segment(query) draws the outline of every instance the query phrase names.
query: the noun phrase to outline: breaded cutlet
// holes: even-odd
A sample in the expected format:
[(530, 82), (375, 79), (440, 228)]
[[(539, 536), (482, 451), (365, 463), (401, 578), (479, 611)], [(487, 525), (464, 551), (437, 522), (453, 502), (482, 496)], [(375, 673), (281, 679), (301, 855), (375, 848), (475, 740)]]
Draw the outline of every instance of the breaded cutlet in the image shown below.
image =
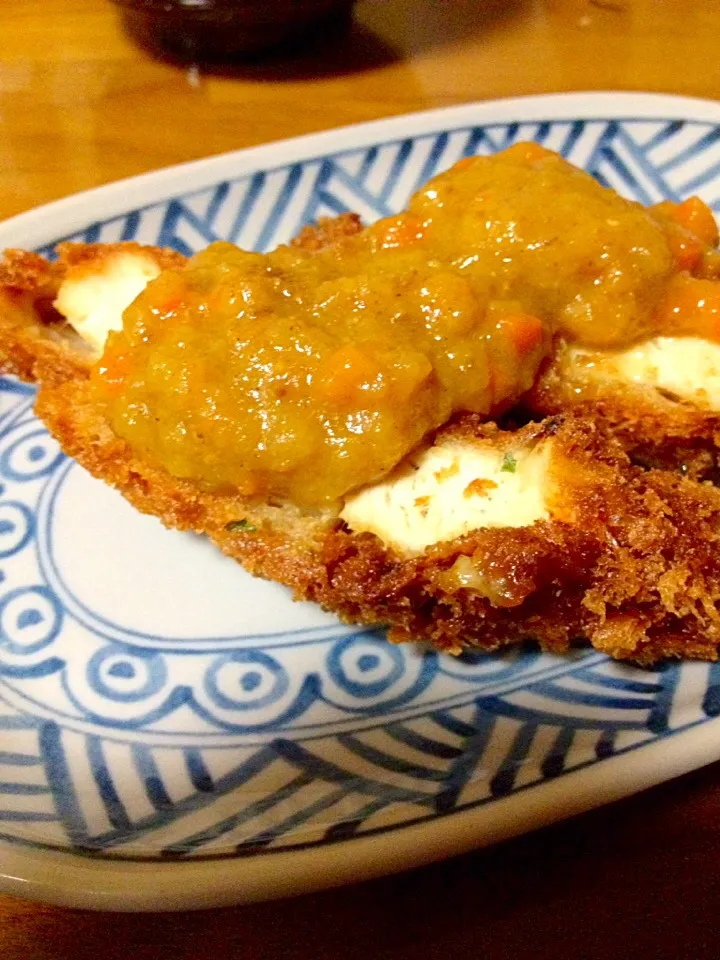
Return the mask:
[(559, 344), (553, 357), (529, 393), (523, 399), (523, 405), (535, 418), (570, 412), (582, 417), (591, 417), (607, 432), (615, 436), (634, 462), (642, 466), (675, 470), (692, 479), (717, 482), (720, 476), (720, 346), (697, 339), (658, 338), (617, 354), (583, 351), (569, 344)]
[[(298, 599), (311, 599), (349, 622), (388, 624), (392, 640), (423, 639), (450, 653), (466, 648), (493, 650), (531, 638), (546, 650), (562, 653), (581, 640), (617, 658), (649, 663), (667, 657), (716, 659), (720, 638), (720, 550), (720, 491), (671, 472), (634, 466), (619, 441), (588, 416), (557, 416), (508, 432), (468, 414), (449, 423), (383, 481), (347, 499), (342, 509), (303, 510), (289, 503), (255, 501), (232, 493), (209, 492), (193, 481), (175, 478), (156, 462), (137, 454), (115, 434), (93, 398), (88, 376), (98, 350), (79, 345), (52, 303), (77, 308), (72, 265), (84, 265), (85, 278), (102, 276), (108, 259), (128, 254), (179, 265), (177, 254), (116, 245), (63, 248), (58, 266), (13, 254), (0, 272), (5, 307), (0, 314), (0, 367), (39, 384), (36, 412), (65, 450), (91, 473), (117, 489), (139, 510), (158, 516), (167, 526), (204, 534), (252, 573), (289, 585)], [(298, 240), (308, 252), (334, 242), (345, 231), (358, 231), (356, 218), (305, 230)], [(92, 321), (73, 317), (78, 331)]]
[[(0, 266), (0, 367), (4, 373), (13, 374), (28, 382), (36, 382), (65, 379), (73, 368), (80, 377), (98, 353), (98, 343), (89, 335), (81, 336), (60, 311), (64, 309), (75, 321), (79, 329), (83, 329), (87, 311), (82, 301), (95, 294), (95, 278), (101, 265), (104, 284), (121, 285), (120, 295), (128, 302), (145, 286), (149, 279), (167, 267), (183, 265), (185, 258), (175, 251), (126, 242), (114, 244), (85, 244), (68, 242), (57, 245), (57, 260), (50, 262), (36, 253), (13, 249), (6, 250)], [(81, 290), (81, 302), (70, 310), (61, 297), (74, 287)], [(133, 274), (128, 290), (127, 273)]]

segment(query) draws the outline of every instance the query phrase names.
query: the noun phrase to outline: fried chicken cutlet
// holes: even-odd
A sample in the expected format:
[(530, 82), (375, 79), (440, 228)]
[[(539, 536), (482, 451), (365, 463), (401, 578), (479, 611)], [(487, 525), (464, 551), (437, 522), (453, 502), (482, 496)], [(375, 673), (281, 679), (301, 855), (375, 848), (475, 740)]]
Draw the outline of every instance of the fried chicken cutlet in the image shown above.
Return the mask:
[[(619, 442), (586, 417), (554, 417), (513, 432), (501, 431), (479, 414), (456, 412), (388, 473), (345, 494), (339, 500), (309, 507), (272, 495), (261, 496), (173, 475), (161, 462), (120, 437), (97, 398), (93, 382), (97, 351), (79, 351), (67, 341), (57, 315), (47, 310), (47, 283), (5, 273), (5, 293), (22, 302), (22, 310), (0, 324), (0, 351), (9, 370), (41, 381), (36, 410), (67, 451), (91, 472), (117, 487), (139, 509), (159, 516), (167, 525), (204, 533), (254, 573), (288, 584), (298, 597), (314, 600), (352, 622), (388, 623), (393, 640), (426, 638), (443, 650), (494, 649), (532, 637), (548, 650), (564, 651), (581, 638), (616, 657), (648, 663), (667, 656), (715, 658), (720, 637), (716, 600), (720, 586), (716, 542), (720, 512), (720, 492), (672, 473), (634, 467)], [(342, 234), (355, 235), (358, 223), (348, 221), (345, 227), (306, 232), (300, 240), (307, 257), (343, 242)], [(56, 277), (55, 303), (72, 313), (72, 269), (35, 264), (34, 277)], [(102, 264), (103, 254), (130, 252), (117, 247), (77, 250), (78, 260)], [(125, 305), (106, 286), (101, 300), (117, 317)], [(21, 366), (14, 358), (20, 346), (28, 355)], [(159, 251), (143, 250), (142, 256), (160, 257)]]
[(522, 403), (531, 416), (538, 417), (570, 412), (594, 418), (606, 431), (615, 435), (634, 462), (640, 465), (676, 470), (693, 479), (717, 482), (720, 477), (720, 347), (701, 338), (669, 338), (657, 337), (622, 352), (590, 352), (566, 343), (558, 344), (553, 359)]
[(720, 300), (718, 230), (712, 211), (695, 196), (679, 204), (661, 203), (657, 208), (676, 222), (683, 232), (675, 236), (676, 254), (685, 271), (678, 278), (670, 311), (692, 325), (692, 336), (682, 322), (669, 325), (678, 334), (654, 336), (618, 349), (589, 349), (584, 345), (561, 340), (557, 344), (553, 356), (524, 401), (529, 412), (541, 416), (572, 410), (593, 417), (617, 437), (636, 463), (679, 470), (693, 479), (718, 481), (718, 452), (720, 445)]

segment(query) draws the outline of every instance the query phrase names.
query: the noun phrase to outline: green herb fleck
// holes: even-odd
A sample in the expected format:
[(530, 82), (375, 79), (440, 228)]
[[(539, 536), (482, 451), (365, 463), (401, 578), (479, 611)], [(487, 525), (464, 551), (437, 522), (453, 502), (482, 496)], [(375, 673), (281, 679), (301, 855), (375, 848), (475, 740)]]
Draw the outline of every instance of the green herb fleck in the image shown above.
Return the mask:
[(231, 521), (225, 525), (225, 530), (232, 533), (244, 532), (245, 533), (251, 533), (255, 532), (257, 528), (246, 519), (240, 519)]
[(511, 453), (507, 452), (504, 457), (501, 467), (502, 472), (514, 473), (516, 471), (517, 463), (515, 456)]

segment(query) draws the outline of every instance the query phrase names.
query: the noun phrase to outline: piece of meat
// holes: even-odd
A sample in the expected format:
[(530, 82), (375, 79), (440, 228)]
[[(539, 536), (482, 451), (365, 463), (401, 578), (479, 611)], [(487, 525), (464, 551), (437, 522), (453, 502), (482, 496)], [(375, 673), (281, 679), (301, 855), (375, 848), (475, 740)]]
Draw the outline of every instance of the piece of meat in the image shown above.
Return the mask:
[[(539, 417), (571, 412), (583, 417), (591, 417), (618, 440), (634, 462), (642, 466), (676, 470), (691, 479), (715, 481), (719, 480), (720, 432), (720, 400), (715, 388), (720, 379), (713, 366), (716, 356), (720, 365), (720, 346), (708, 343), (703, 365), (702, 341), (692, 341), (689, 351), (683, 342), (661, 339), (660, 357), (655, 345), (632, 348), (619, 364), (613, 355), (602, 356), (560, 343), (555, 355), (523, 402), (528, 411)], [(634, 354), (642, 356), (642, 364), (636, 364)], [(681, 368), (680, 359), (684, 359), (689, 369)], [(690, 356), (682, 357), (683, 347)]]
[[(95, 338), (80, 335), (87, 332), (82, 304), (84, 289), (88, 284), (109, 277), (110, 289), (105, 285), (104, 295), (111, 300), (118, 265), (128, 261), (137, 264), (137, 271), (150, 278), (147, 263), (154, 264), (157, 270), (182, 265), (186, 259), (175, 251), (143, 246), (132, 242), (109, 244), (83, 244), (66, 242), (57, 246), (58, 259), (51, 263), (39, 255), (19, 250), (7, 250), (0, 264), (0, 373), (14, 374), (29, 382), (52, 382), (81, 374), (93, 362), (101, 346)], [(115, 312), (119, 323), (127, 301)], [(129, 292), (125, 289), (120, 291), (121, 298)], [(132, 300), (144, 283), (132, 293)], [(57, 306), (65, 308), (61, 314)], [(79, 309), (73, 307), (79, 301)]]
[[(720, 639), (720, 617), (716, 603), (720, 595), (720, 491), (667, 471), (634, 467), (618, 439), (590, 416), (553, 417), (508, 433), (468, 415), (444, 427), (433, 440), (433, 450), (496, 465), (491, 475), (463, 478), (463, 506), (438, 513), (466, 517), (480, 496), (487, 514), (496, 488), (504, 489), (498, 472), (518, 470), (535, 451), (538, 514), (515, 526), (499, 525), (488, 515), (477, 528), (460, 526), (461, 533), (444, 537), (442, 524), (424, 543), (392, 538), (385, 519), (350, 497), (341, 517), (337, 511), (309, 512), (288, 503), (255, 502), (231, 493), (210, 493), (191, 481), (177, 479), (152, 460), (139, 456), (114, 434), (94, 400), (89, 380), (92, 359), (57, 332), (58, 318), (45, 319), (38, 291), (47, 287), (29, 282), (24, 290), (16, 283), (4, 293), (25, 297), (23, 312), (0, 322), (0, 356), (6, 368), (40, 381), (36, 411), (66, 451), (95, 476), (114, 486), (140, 510), (157, 516), (168, 526), (204, 534), (253, 573), (288, 584), (299, 599), (312, 599), (350, 622), (387, 623), (393, 640), (424, 639), (451, 653), (468, 647), (490, 651), (531, 638), (547, 650), (563, 653), (581, 639), (617, 658), (649, 663), (665, 657), (716, 658)], [(433, 486), (399, 492), (401, 510), (411, 495), (413, 508), (430, 512), (432, 497), (444, 496), (457, 475), (452, 467), (437, 469)], [(302, 241), (312, 250), (317, 238), (307, 231)], [(21, 366), (15, 359), (20, 346), (28, 358)]]
[(288, 584), (298, 599), (313, 600), (351, 622), (388, 623), (393, 640), (427, 639), (441, 649), (457, 652), (464, 647), (494, 649), (531, 637), (547, 650), (565, 651), (582, 636), (610, 655), (646, 663), (668, 656), (716, 658), (720, 632), (716, 598), (720, 596), (720, 492), (669, 472), (632, 467), (622, 449), (585, 418), (551, 419), (507, 435), (470, 417), (447, 428), (435, 441), (490, 442), (518, 446), (544, 438), (553, 445), (553, 483), (562, 493), (562, 508), (553, 517), (521, 528), (487, 527), (429, 547), (416, 556), (402, 556), (371, 533), (353, 533), (334, 514), (306, 514), (291, 506), (249, 502), (237, 496), (208, 493), (137, 456), (114, 435), (93, 404), (86, 380), (73, 379), (39, 392), (37, 411), (64, 449), (92, 473), (119, 489), (138, 509), (159, 516), (167, 525), (205, 534), (253, 573)]

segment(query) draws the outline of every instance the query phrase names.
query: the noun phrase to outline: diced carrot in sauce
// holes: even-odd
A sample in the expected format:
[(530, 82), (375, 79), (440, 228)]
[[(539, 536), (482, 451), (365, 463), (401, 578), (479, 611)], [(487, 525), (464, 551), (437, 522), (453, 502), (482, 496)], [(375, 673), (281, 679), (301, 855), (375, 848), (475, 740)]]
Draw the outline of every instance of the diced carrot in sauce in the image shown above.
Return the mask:
[(693, 272), (701, 264), (706, 247), (704, 243), (695, 235), (687, 231), (683, 230), (668, 233), (668, 240), (673, 258), (678, 269)]
[(665, 201), (655, 205), (652, 209), (669, 222), (667, 237), (674, 260), (679, 270), (697, 271), (704, 259), (718, 245), (718, 227), (713, 214), (709, 207), (697, 197), (691, 197), (680, 203)]
[(158, 312), (163, 315), (168, 315), (177, 311), (183, 303), (184, 299), (182, 295), (178, 293), (169, 297), (164, 301), (158, 304), (157, 307)]
[(348, 345), (339, 349), (329, 358), (322, 382), (322, 388), (325, 395), (335, 403), (344, 404), (351, 402), (363, 385), (369, 384), (378, 377), (380, 372), (378, 368), (364, 352), (354, 345)]
[(416, 216), (410, 213), (405, 213), (378, 222), (371, 230), (375, 235), (380, 246), (387, 249), (404, 248), (413, 244), (423, 238), (424, 230), (423, 222)]
[(671, 281), (659, 312), (659, 319), (662, 331), (668, 335), (693, 335), (720, 342), (720, 282), (696, 278), (686, 275), (680, 274)]
[(126, 379), (132, 368), (132, 363), (128, 354), (110, 345), (105, 351), (102, 358), (96, 368), (96, 373), (102, 378), (103, 390), (108, 396), (119, 396), (123, 391)]
[(403, 403), (409, 400), (416, 389), (432, 372), (432, 365), (429, 359), (421, 353), (409, 350), (404, 356), (395, 358), (395, 362), (380, 363), (356, 345), (346, 345), (337, 350), (328, 360), (322, 379), (321, 388), (325, 396), (336, 404), (345, 405), (355, 402), (360, 394), (371, 389), (377, 392), (388, 392), (394, 402)]
[(510, 340), (518, 354), (523, 358), (543, 342), (543, 322), (535, 316), (528, 314), (517, 314), (504, 317), (498, 321), (497, 328), (499, 332)]
[(460, 159), (454, 164), (453, 169), (456, 171), (460, 171), (465, 169), (471, 166), (473, 162), (477, 159), (475, 156), (465, 156)]
[(711, 210), (700, 198), (693, 196), (679, 204), (673, 205), (673, 209), (669, 213), (670, 218), (692, 233), (709, 246), (716, 246), (718, 242), (718, 227), (714, 216)]

